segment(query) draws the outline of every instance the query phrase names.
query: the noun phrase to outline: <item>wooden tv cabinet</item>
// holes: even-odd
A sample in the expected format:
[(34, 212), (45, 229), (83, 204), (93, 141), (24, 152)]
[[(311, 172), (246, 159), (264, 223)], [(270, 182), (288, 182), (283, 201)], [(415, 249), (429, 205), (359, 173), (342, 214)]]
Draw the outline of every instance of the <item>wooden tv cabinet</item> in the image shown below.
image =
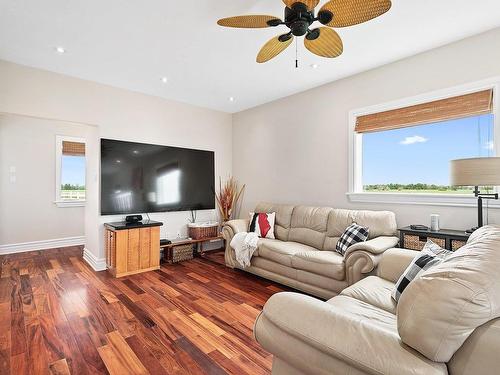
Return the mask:
[(153, 221), (144, 221), (139, 223), (129, 224), (124, 222), (108, 223), (104, 224), (105, 228), (105, 246), (108, 271), (116, 278), (149, 271), (160, 269), (160, 227), (164, 223)]

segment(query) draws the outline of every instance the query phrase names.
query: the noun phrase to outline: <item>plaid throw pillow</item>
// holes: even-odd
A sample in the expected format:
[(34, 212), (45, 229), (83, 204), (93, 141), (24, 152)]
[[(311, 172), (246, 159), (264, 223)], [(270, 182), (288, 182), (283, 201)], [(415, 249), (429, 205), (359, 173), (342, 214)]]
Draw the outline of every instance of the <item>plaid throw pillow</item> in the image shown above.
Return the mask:
[(452, 252), (442, 248), (430, 240), (428, 240), (423, 249), (413, 260), (398, 280), (392, 293), (392, 298), (397, 302), (405, 289), (410, 283), (426, 270), (430, 268), (434, 265), (438, 264), (445, 260)]
[(368, 237), (369, 233), (369, 228), (361, 226), (353, 222), (344, 232), (337, 242), (336, 247), (336, 251), (342, 255), (344, 255), (349, 247), (357, 243), (366, 241)]

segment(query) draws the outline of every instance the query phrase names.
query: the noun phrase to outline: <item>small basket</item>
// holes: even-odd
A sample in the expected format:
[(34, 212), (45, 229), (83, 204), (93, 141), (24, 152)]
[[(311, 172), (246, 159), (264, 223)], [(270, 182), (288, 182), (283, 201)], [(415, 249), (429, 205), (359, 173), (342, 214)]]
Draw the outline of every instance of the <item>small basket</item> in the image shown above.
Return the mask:
[(174, 246), (172, 249), (172, 260), (171, 258), (172, 263), (176, 263), (184, 261), (193, 259), (193, 245), (191, 244), (188, 244), (184, 245)]
[(188, 225), (188, 233), (189, 237), (195, 240), (199, 240), (200, 239), (217, 237), (218, 233), (219, 223), (192, 223)]
[(453, 251), (455, 251), (466, 245), (466, 241), (456, 240), (451, 240), (451, 246)]
[(430, 240), (442, 248), (445, 248), (446, 242), (445, 244), (445, 239), (441, 238), (428, 237), (415, 235), (404, 234), (404, 242), (403, 247), (407, 249), (421, 251), (424, 247), (427, 241)]

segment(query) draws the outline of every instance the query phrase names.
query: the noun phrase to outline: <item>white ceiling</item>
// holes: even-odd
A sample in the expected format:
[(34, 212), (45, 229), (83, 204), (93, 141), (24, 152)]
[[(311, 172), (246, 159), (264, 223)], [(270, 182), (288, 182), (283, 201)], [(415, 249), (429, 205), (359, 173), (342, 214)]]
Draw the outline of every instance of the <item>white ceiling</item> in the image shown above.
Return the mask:
[[(136, 91), (229, 112), (236, 112), (295, 93), (500, 26), (500, 0), (393, 0), (393, 8), (386, 14), (365, 24), (337, 30), (344, 40), (344, 54), (336, 59), (326, 59), (310, 54), (299, 39), (300, 69), (294, 69), (295, 49), (293, 45), (275, 59), (265, 64), (257, 64), (254, 59), (261, 46), (269, 39), (283, 32), (286, 27), (250, 30), (222, 28), (216, 25), (217, 19), (234, 15), (249, 14), (268, 14), (283, 17), (283, 3), (279, 0), (186, 0), (182, 1), (160, 0), (134, 1), (112, 0), (0, 0), (0, 58), (9, 61)], [(62, 55), (55, 53), (55, 46), (64, 46), (68, 51)], [(170, 81), (165, 85), (160, 81), (166, 75)], [(310, 64), (319, 64), (318, 69), (312, 69)], [(234, 103), (228, 100), (233, 95)]]

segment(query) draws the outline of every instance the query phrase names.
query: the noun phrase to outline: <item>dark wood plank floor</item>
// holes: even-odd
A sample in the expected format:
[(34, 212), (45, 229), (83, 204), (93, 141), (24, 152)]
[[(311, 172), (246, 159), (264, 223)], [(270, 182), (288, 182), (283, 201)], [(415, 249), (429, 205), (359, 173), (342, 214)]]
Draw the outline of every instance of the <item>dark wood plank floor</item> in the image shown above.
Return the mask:
[(162, 265), (161, 270), (114, 280), (105, 272), (96, 273), (82, 260), (82, 248), (74, 247), (1, 256), (0, 301), (0, 374), (223, 374), (269, 374), (271, 366), (271, 356), (252, 339), (252, 328), (255, 318), (269, 297), (284, 288), (270, 282), (239, 271), (233, 271), (218, 263), (223, 259), (221, 253), (174, 265)]

